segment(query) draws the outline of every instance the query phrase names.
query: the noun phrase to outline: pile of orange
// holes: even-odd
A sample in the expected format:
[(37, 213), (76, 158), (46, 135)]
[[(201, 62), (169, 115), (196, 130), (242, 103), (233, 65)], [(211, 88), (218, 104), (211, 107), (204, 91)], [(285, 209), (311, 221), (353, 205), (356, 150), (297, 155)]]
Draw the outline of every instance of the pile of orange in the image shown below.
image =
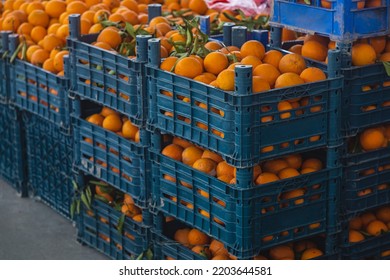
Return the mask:
[(305, 260), (316, 258), (325, 254), (322, 251), (314, 241), (310, 240), (303, 240), (292, 243), (292, 242), (286, 244), (273, 247), (266, 252), (252, 258), (255, 260)]
[[(379, 61), (390, 61), (390, 42), (386, 36), (378, 36), (365, 39), (359, 39), (353, 43), (351, 53), (353, 66), (361, 66), (373, 64)], [(336, 48), (336, 43), (328, 38), (323, 36), (315, 35), (308, 35), (298, 38), (304, 41), (304, 45), (296, 45), (290, 48), (290, 51), (311, 59), (327, 63), (327, 58), (328, 50)]]
[[(355, 243), (360, 242), (368, 238), (373, 238), (386, 233), (390, 230), (390, 206), (383, 206), (376, 210), (372, 211), (368, 211), (356, 216), (349, 221), (349, 243)], [(390, 252), (387, 253), (390, 255)]]
[[(238, 259), (230, 254), (227, 250), (223, 243), (217, 240), (211, 238), (207, 235), (197, 229), (192, 229), (187, 227), (185, 228), (179, 229), (175, 232), (174, 236), (174, 240), (180, 244), (190, 249), (194, 252), (200, 255), (206, 259), (213, 260), (225, 260)], [(173, 260), (173, 258), (167, 257), (168, 260)]]
[(104, 128), (105, 129), (113, 132), (120, 136), (135, 142), (140, 142), (140, 133), (139, 128), (132, 123), (128, 118), (120, 114), (114, 110), (107, 107), (103, 107), (100, 113), (96, 113), (86, 118), (87, 121), (94, 124)]

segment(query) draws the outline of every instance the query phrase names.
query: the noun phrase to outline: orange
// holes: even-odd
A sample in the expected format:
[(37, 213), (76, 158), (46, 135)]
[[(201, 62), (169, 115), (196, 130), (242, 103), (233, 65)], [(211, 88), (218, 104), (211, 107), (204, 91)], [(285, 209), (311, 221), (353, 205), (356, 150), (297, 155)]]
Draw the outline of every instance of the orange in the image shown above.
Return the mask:
[(385, 138), (384, 134), (380, 129), (376, 128), (368, 128), (370, 129), (366, 129), (363, 133), (361, 133), (359, 138), (361, 147), (366, 151), (369, 151), (381, 148), (382, 147), (387, 143), (387, 139)]
[(208, 9), (206, 2), (203, 0), (190, 0), (188, 8), (190, 9), (194, 12), (200, 15), (205, 15)]
[(254, 70), (257, 66), (261, 64), (262, 62), (258, 57), (251, 55), (249, 55), (245, 57), (239, 62), (243, 65), (248, 65), (252, 66), (252, 70)]
[(102, 107), (102, 111), (101, 109), (100, 114), (104, 117), (106, 117), (112, 114), (119, 114), (116, 111), (110, 108), (106, 107)]
[(22, 23), (18, 28), (17, 31), (18, 34), (23, 35), (29, 35), (31, 32), (34, 26), (31, 24), (27, 22)]
[(296, 32), (285, 28), (283, 28), (282, 31), (282, 39), (283, 43), (285, 41), (290, 41), (295, 40), (297, 39), (297, 35)]
[(240, 49), (240, 54), (241, 52), (242, 57), (247, 57), (245, 56), (252, 55), (257, 57), (261, 60), (262, 60), (265, 54), (265, 49), (264, 45), (260, 42), (255, 40), (249, 40), (242, 45)]
[(390, 61), (390, 52), (387, 52), (383, 53), (381, 56), (380, 54), (379, 60), (382, 61)]
[(206, 71), (216, 75), (218, 75), (220, 72), (228, 67), (229, 63), (227, 56), (225, 54), (218, 52), (212, 52), (208, 54), (207, 54), (205, 58), (204, 59), (204, 67)]
[(278, 172), (278, 177), (281, 179), (285, 179), (297, 176), (301, 175), (300, 174), (296, 169), (289, 167)]
[(226, 91), (234, 91), (234, 84), (235, 74), (233, 70), (225, 69), (218, 75), (216, 81), (218, 89), (219, 88)]
[(28, 5), (26, 9), (27, 14), (31, 14), (34, 10), (44, 10), (45, 8), (42, 3), (39, 2), (39, 1), (35, 1), (33, 2), (28, 4)]
[(260, 185), (269, 183), (274, 182), (279, 180), (279, 177), (276, 175), (272, 173), (267, 172), (263, 172), (265, 173), (262, 173), (256, 178), (255, 183), (256, 185)]
[(357, 216), (353, 218), (349, 221), (349, 229), (351, 230), (355, 230), (357, 231), (362, 229), (363, 225), (363, 223), (360, 217), (358, 216)]
[(94, 114), (90, 116), (86, 119), (89, 122), (94, 124), (98, 126), (102, 126), (104, 118), (104, 117), (99, 114)]
[(390, 206), (386, 206), (382, 207), (375, 212), (377, 219), (387, 224), (388, 223), (390, 222)]
[(178, 161), (182, 161), (182, 153), (184, 149), (180, 146), (176, 144), (170, 144), (163, 149), (161, 153), (166, 156)]
[(330, 40), (328, 37), (323, 36), (315, 34), (316, 35), (309, 35), (309, 34), (304, 37), (304, 44), (305, 44), (310, 41), (315, 41), (320, 43), (324, 46), (328, 46), (328, 44)]
[(210, 259), (211, 257), (211, 253), (208, 247), (203, 245), (197, 245), (195, 246), (190, 250), (196, 253), (197, 254), (198, 254), (207, 259)]
[(35, 26), (37, 26), (48, 27), (50, 18), (46, 12), (42, 10), (35, 10), (31, 12), (28, 17), (28, 22)]
[(138, 3), (134, 0), (124, 0), (120, 2), (120, 6), (126, 7), (127, 8), (137, 13), (139, 12)]
[(283, 169), (288, 168), (289, 166), (286, 160), (282, 159), (273, 159), (275, 160), (270, 160), (264, 163), (263, 168), (264, 171), (269, 172), (276, 174)]
[[(291, 199), (299, 197), (304, 196), (305, 192), (306, 191), (302, 188), (298, 189), (297, 189), (289, 191), (282, 193), (282, 199)], [(304, 202), (304, 198), (302, 198), (294, 200), (294, 204), (297, 205), (302, 204)]]
[(31, 39), (36, 43), (44, 39), (47, 34), (47, 32), (45, 28), (41, 26), (35, 26), (31, 31)]
[(288, 72), (289, 73), (284, 73), (282, 74), (276, 79), (275, 84), (275, 88), (280, 88), (293, 86), (305, 83), (303, 79), (297, 74), (296, 73)]
[(370, 45), (366, 43), (360, 43), (352, 46), (352, 52), (351, 50), (352, 60), (352, 65), (355, 66), (362, 66), (367, 65), (374, 64), (376, 60), (376, 53), (374, 48)]
[(111, 114), (104, 118), (103, 125), (102, 124), (103, 128), (104, 128), (111, 131), (116, 132), (120, 131), (122, 128), (122, 121), (120, 117), (116, 114)]
[(203, 150), (195, 146), (192, 146), (185, 149), (184, 150), (182, 154), (182, 162), (187, 165), (192, 166), (195, 162), (196, 161), (202, 157), (203, 151)]
[(294, 251), (297, 253), (301, 253), (307, 249), (316, 248), (317, 248), (317, 245), (313, 242), (309, 240), (301, 240), (303, 241), (299, 241), (295, 243), (294, 244)]
[(48, 15), (53, 18), (59, 18), (62, 13), (66, 11), (66, 6), (67, 6), (65, 2), (60, 0), (49, 0), (45, 6), (45, 10)]
[(109, 11), (105, 9), (100, 9), (102, 10), (98, 10), (94, 15), (93, 22), (90, 22), (95, 24), (98, 23), (99, 23), (108, 19), (110, 15), (110, 13)]
[(271, 87), (274, 87), (275, 83), (277, 79), (281, 74), (278, 69), (274, 66), (270, 64), (265, 63), (258, 66), (254, 69), (253, 74), (255, 76), (257, 76), (267, 81)]
[(206, 234), (202, 232), (197, 229), (191, 229), (188, 233), (188, 243), (191, 245), (205, 245), (210, 243), (210, 239)]
[(124, 204), (134, 204), (134, 200), (133, 199), (129, 194), (125, 193), (124, 196)]
[(326, 76), (324, 72), (320, 69), (315, 67), (309, 67), (302, 71), (301, 75), (300, 73), (300, 78), (306, 83), (308, 83), (318, 81), (326, 80)]
[(56, 34), (57, 31), (61, 25), (60, 23), (53, 23), (55, 24), (51, 24), (47, 30), (47, 34)]
[(103, 26), (99, 23), (92, 25), (88, 32), (88, 34), (90, 34), (99, 33), (102, 29), (103, 31)]
[(53, 34), (48, 34), (50, 35), (46, 35), (43, 39), (43, 48), (48, 51), (50, 52), (54, 49), (63, 46), (63, 41), (57, 37)]
[(202, 83), (209, 84), (217, 78), (214, 78), (214, 79), (206, 75), (202, 74), (197, 76), (194, 79), (194, 80)]
[(382, 1), (380, 0), (366, 0), (365, 3), (365, 8), (380, 7), (382, 5)]
[(314, 158), (310, 158), (303, 161), (302, 166), (301, 168), (304, 169), (309, 168), (313, 169), (317, 171), (322, 169), (323, 167), (323, 166), (322, 162), (318, 159)]
[(306, 260), (315, 258), (323, 255), (323, 252), (320, 250), (316, 248), (309, 248), (311, 249), (307, 249), (302, 253), (301, 260)]
[(267, 91), (271, 89), (271, 87), (268, 81), (258, 76), (253, 76), (252, 79), (252, 93), (255, 93)]
[(216, 169), (217, 165), (213, 160), (206, 158), (201, 158), (197, 160), (196, 160), (193, 165), (192, 167), (195, 169), (208, 174), (212, 176), (215, 176), (216, 174)]
[(215, 153), (208, 150), (204, 150), (203, 154), (202, 154), (201, 158), (208, 158), (216, 162), (217, 163), (219, 163), (223, 161), (222, 157), (219, 155)]
[(213, 51), (218, 50), (222, 48), (222, 46), (219, 42), (215, 41), (210, 41), (208, 42), (204, 45), (205, 47), (206, 48)]
[(56, 32), (56, 36), (61, 39), (62, 39), (64, 43), (65, 42), (67, 37), (69, 36), (69, 25), (65, 24), (64, 24), (59, 27), (58, 28)]
[(372, 37), (368, 39), (368, 43), (373, 47), (377, 55), (377, 56), (382, 53), (385, 49), (386, 45), (386, 37), (384, 36), (380, 36), (376, 37)]
[(302, 162), (302, 156), (299, 154), (292, 154), (294, 155), (289, 155), (284, 157), (283, 159), (287, 162), (288, 166), (297, 170), (301, 168)]
[(141, 214), (141, 210), (134, 204), (123, 204), (121, 208), (121, 212), (127, 216), (129, 217), (133, 217), (137, 215)]
[(287, 73), (289, 72), (294, 73), (299, 75), (306, 67), (306, 63), (302, 56), (297, 54), (291, 53), (293, 54), (288, 54), (284, 56), (280, 59), (279, 66), (279, 71), (282, 73)]
[(47, 71), (54, 73), (57, 73), (57, 69), (56, 71), (53, 64), (53, 59), (50, 59), (50, 58), (46, 60), (45, 61), (43, 64), (42, 68)]
[(228, 256), (229, 254), (223, 243), (217, 240), (213, 239), (210, 244), (209, 248), (212, 255), (213, 256), (221, 255), (225, 255)]
[(380, 235), (383, 233), (388, 231), (386, 224), (381, 221), (377, 220), (372, 220), (366, 227), (366, 232), (371, 235), (376, 236)]
[(69, 54), (69, 51), (65, 50), (63, 51), (61, 51), (56, 54), (53, 61), (55, 69), (60, 72), (64, 70), (64, 62), (63, 60), (64, 56)]
[(276, 68), (280, 67), (279, 66), (279, 63), (283, 55), (280, 51), (276, 50), (270, 50), (266, 52), (262, 61), (263, 61), (263, 63), (271, 64), (272, 65)]
[(42, 67), (42, 66), (46, 60), (50, 58), (50, 54), (46, 50), (40, 49), (38, 49), (32, 54), (31, 59), (31, 63), (34, 65)]
[(327, 56), (327, 47), (322, 44), (318, 42), (313, 40), (314, 41), (309, 41), (305, 42), (302, 48), (301, 52), (302, 56), (315, 60), (321, 61), (325, 61), (325, 60)]
[(163, 70), (168, 71), (172, 71), (173, 68), (178, 59), (177, 57), (167, 57), (167, 58), (163, 60), (164, 61), (160, 64), (160, 68)]
[(175, 232), (174, 236), (174, 240), (187, 247), (190, 245), (188, 239), (188, 235), (190, 231), (190, 229), (188, 228), (183, 228), (185, 229), (180, 229)]
[(296, 54), (301, 55), (302, 53), (302, 49), (303, 45), (298, 44), (296, 45), (295, 45), (289, 48), (291, 49), (287, 50), (289, 51)]
[(122, 39), (118, 29), (114, 27), (109, 27), (111, 28), (106, 28), (101, 31), (97, 39), (97, 42), (104, 42), (110, 45), (111, 47), (115, 49), (122, 43)]
[(222, 162), (219, 162), (216, 168), (216, 173), (217, 177), (219, 177), (225, 175), (230, 175), (234, 176), (235, 172), (235, 167), (234, 167), (230, 165), (225, 161), (220, 161)]
[(201, 74), (202, 74), (203, 70), (203, 66), (202, 65), (196, 58), (192, 57), (185, 57), (181, 59), (176, 63), (176, 65), (174, 71), (175, 74), (183, 76), (192, 79)]
[[(282, 101), (278, 103), (277, 107), (279, 112), (288, 111), (292, 110), (293, 108), (291, 104), (287, 101)], [(280, 114), (280, 118), (282, 119), (286, 119), (291, 117), (291, 113), (289, 112), (284, 113)]]
[(88, 9), (87, 5), (82, 1), (72, 1), (72, 2), (68, 4), (66, 8), (66, 12), (70, 14), (80, 14), (80, 15), (87, 11)]
[(294, 252), (291, 247), (290, 247), (286, 245), (277, 245), (279, 246), (272, 247), (269, 251), (269, 255), (271, 259), (276, 260), (294, 260), (295, 256), (294, 257)]
[(7, 15), (2, 22), (2, 30), (5, 31), (11, 31), (16, 32), (19, 27), (21, 23), (19, 19), (14, 15)]
[(352, 243), (360, 242), (364, 240), (365, 239), (364, 235), (359, 232), (360, 231), (354, 230), (349, 230), (349, 242)]
[(176, 137), (174, 137), (172, 141), (172, 143), (180, 146), (185, 149), (186, 148), (191, 146), (194, 145), (186, 140)]
[(366, 228), (368, 225), (370, 223), (375, 220), (376, 220), (376, 218), (374, 214), (370, 212), (367, 212), (361, 215), (360, 216), (362, 222), (363, 228)]
[[(139, 133), (139, 128), (136, 126), (132, 124), (130, 120), (126, 120), (123, 124), (122, 129), (122, 133), (124, 138), (125, 138), (133, 140), (137, 142), (139, 142), (140, 141), (136, 141), (136, 134)], [(139, 135), (138, 136), (139, 138)]]

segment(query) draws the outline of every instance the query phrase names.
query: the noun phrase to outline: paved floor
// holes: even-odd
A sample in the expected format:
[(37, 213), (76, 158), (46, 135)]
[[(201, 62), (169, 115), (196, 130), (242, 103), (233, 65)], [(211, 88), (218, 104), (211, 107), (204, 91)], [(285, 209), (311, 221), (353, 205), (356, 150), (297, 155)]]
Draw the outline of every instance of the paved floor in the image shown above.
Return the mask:
[(58, 214), (48, 206), (31, 198), (22, 198), (18, 197), (15, 190), (2, 180), (0, 178), (0, 260), (98, 260), (107, 259), (107, 257), (91, 248), (79, 244), (76, 240), (76, 229), (69, 220)]

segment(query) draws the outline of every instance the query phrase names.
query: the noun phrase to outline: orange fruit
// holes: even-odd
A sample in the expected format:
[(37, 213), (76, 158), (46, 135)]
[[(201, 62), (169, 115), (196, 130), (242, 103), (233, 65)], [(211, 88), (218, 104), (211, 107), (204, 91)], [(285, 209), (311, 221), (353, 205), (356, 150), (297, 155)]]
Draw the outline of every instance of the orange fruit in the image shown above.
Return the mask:
[(50, 18), (46, 12), (42, 10), (35, 10), (31, 12), (28, 17), (28, 22), (35, 26), (37, 26), (48, 27)]
[(294, 155), (289, 155), (284, 157), (283, 159), (287, 162), (288, 166), (297, 170), (301, 168), (302, 162), (302, 156), (299, 154), (292, 154)]
[(104, 42), (110, 45), (111, 47), (115, 49), (122, 43), (122, 39), (118, 29), (114, 27), (109, 27), (111, 28), (106, 28), (101, 31), (97, 39), (97, 42)]
[(196, 58), (192, 57), (184, 57), (177, 62), (174, 71), (174, 73), (178, 75), (193, 79), (194, 78), (199, 75), (202, 74), (203, 70), (203, 66), (202, 65)]
[(48, 34), (50, 35), (46, 35), (43, 39), (43, 48), (48, 51), (50, 52), (54, 49), (62, 46), (63, 45), (63, 41), (57, 37), (53, 34)]
[(305, 83), (303, 79), (297, 74), (296, 73), (288, 72), (289, 73), (284, 73), (282, 74), (276, 79), (275, 84), (275, 88), (280, 88), (293, 86), (303, 84)]
[(219, 42), (215, 41), (210, 41), (208, 42), (204, 45), (205, 47), (206, 48), (213, 51), (218, 50), (222, 48), (222, 46)]
[(240, 54), (241, 52), (242, 57), (247, 57), (245, 56), (252, 55), (257, 57), (261, 60), (262, 60), (265, 54), (265, 49), (264, 45), (260, 42), (255, 40), (249, 40), (242, 45), (240, 49)]
[(390, 222), (390, 206), (384, 206), (380, 208), (375, 212), (377, 219), (387, 224), (388, 223)]
[(43, 64), (42, 68), (47, 71), (54, 73), (58, 73), (57, 72), (54, 67), (53, 61), (54, 60), (49, 58), (49, 59), (46, 60)]
[[(287, 101), (282, 101), (278, 103), (277, 107), (279, 112), (288, 111), (292, 110), (293, 108), (291, 104)], [(280, 118), (282, 119), (286, 119), (291, 117), (291, 113), (289, 112), (284, 113), (280, 114)]]
[(386, 36), (379, 36), (377, 37), (372, 37), (368, 39), (368, 43), (373, 47), (377, 55), (377, 56), (382, 53), (385, 49), (386, 45)]
[(187, 165), (192, 166), (195, 162), (196, 161), (201, 158), (203, 154), (203, 150), (202, 149), (195, 146), (190, 146), (192, 147), (185, 148), (182, 154), (182, 162)]
[(278, 69), (274, 66), (270, 64), (265, 63), (258, 66), (254, 69), (253, 74), (255, 76), (257, 76), (267, 81), (271, 87), (274, 87), (275, 83), (277, 79), (281, 74)]
[(111, 114), (104, 118), (103, 125), (102, 123), (103, 128), (104, 128), (111, 131), (116, 132), (120, 131), (122, 128), (122, 121), (119, 115), (117, 114)]
[(217, 240), (213, 239), (210, 244), (209, 248), (212, 255), (213, 256), (221, 255), (225, 255), (228, 256), (229, 254), (223, 243)]
[(203, 15), (207, 12), (208, 8), (208, 7), (205, 1), (203, 0), (190, 0), (188, 8), (190, 9), (197, 14), (202, 15)]
[(359, 232), (360, 231), (354, 230), (349, 230), (349, 242), (352, 243), (360, 242), (364, 240), (365, 239), (364, 235)]
[(252, 66), (252, 70), (254, 70), (257, 66), (261, 64), (262, 62), (258, 57), (251, 55), (249, 55), (245, 57), (239, 62), (243, 65), (248, 65)]
[(295, 256), (294, 257), (294, 252), (291, 247), (290, 247), (286, 245), (277, 245), (279, 246), (272, 247), (269, 251), (269, 255), (271, 259), (276, 260), (294, 260)]
[(116, 111), (108, 107), (102, 107), (102, 111), (101, 109), (100, 114), (104, 117), (106, 117), (112, 114), (116, 114), (119, 115)]
[(301, 75), (300, 73), (300, 77), (305, 83), (309, 83), (319, 81), (326, 80), (326, 76), (324, 72), (320, 69), (315, 67), (309, 67), (302, 71)]
[(371, 222), (376, 220), (376, 218), (374, 214), (370, 212), (366, 212), (361, 215), (360, 216), (362, 223), (363, 228), (366, 228), (367, 227), (370, 222), (371, 224)]
[(367, 225), (365, 229), (368, 234), (375, 236), (381, 235), (383, 233), (388, 231), (386, 224), (379, 220), (373, 220)]
[(210, 243), (210, 239), (206, 234), (202, 232), (197, 229), (191, 229), (188, 234), (188, 241), (190, 245), (205, 245)]
[(72, 2), (68, 4), (66, 8), (66, 12), (70, 14), (80, 14), (80, 15), (87, 11), (88, 9), (87, 5), (82, 1), (72, 1)]
[(322, 162), (318, 159), (314, 158), (310, 158), (303, 161), (302, 166), (301, 168), (304, 169), (309, 168), (313, 169), (317, 171), (322, 169), (323, 167), (323, 166)]
[(227, 56), (225, 54), (218, 52), (212, 52), (208, 54), (207, 54), (205, 58), (204, 59), (204, 68), (206, 71), (216, 75), (218, 75), (220, 72), (228, 67), (229, 63)]
[(49, 0), (45, 6), (45, 11), (50, 17), (55, 18), (59, 18), (62, 13), (66, 11), (66, 6), (67, 6), (65, 2), (60, 0)]
[(296, 32), (285, 28), (283, 28), (282, 31), (282, 39), (283, 43), (285, 41), (290, 41), (295, 40), (297, 39), (297, 35)]
[(323, 252), (320, 250), (316, 248), (309, 248), (311, 249), (307, 249), (302, 253), (301, 260), (306, 260), (315, 258), (323, 255)]
[(255, 183), (256, 185), (260, 185), (269, 183), (274, 182), (279, 180), (279, 177), (276, 175), (272, 173), (267, 172), (263, 172), (265, 173), (262, 173), (256, 178)]
[(385, 138), (384, 134), (380, 129), (376, 128), (370, 128), (368, 129), (367, 129), (361, 133), (359, 138), (361, 147), (366, 151), (369, 151), (381, 148), (382, 147), (387, 143), (387, 139)]
[(190, 246), (188, 239), (188, 235), (190, 231), (190, 229), (188, 228), (183, 228), (185, 229), (180, 229), (175, 232), (174, 236), (174, 240), (187, 247)]
[(301, 52), (302, 56), (315, 60), (321, 61), (325, 61), (325, 60), (327, 56), (327, 47), (320, 43), (316, 41), (312, 40), (313, 41), (309, 41), (305, 42), (302, 48)]
[(367, 65), (374, 64), (376, 60), (376, 54), (375, 50), (370, 44), (364, 43), (359, 43), (352, 46), (351, 57), (352, 55), (352, 65), (355, 66), (362, 66)]
[(328, 37), (323, 36), (315, 34), (316, 35), (309, 35), (309, 34), (304, 37), (304, 44), (305, 44), (310, 41), (315, 41), (320, 43), (324, 46), (328, 46), (328, 44), (330, 40)]
[(211, 253), (208, 247), (203, 245), (197, 245), (195, 246), (190, 250), (196, 253), (197, 254), (198, 254), (207, 259), (210, 259), (211, 257)]
[(252, 93), (255, 93), (267, 91), (271, 89), (271, 87), (268, 81), (258, 76), (253, 76), (252, 79)]
[(262, 63), (270, 64), (277, 68), (279, 67), (279, 63), (283, 55), (280, 51), (276, 50), (270, 50), (266, 52), (262, 61), (264, 62)]
[(98, 126), (102, 126), (104, 118), (104, 117), (99, 114), (94, 114), (90, 116), (86, 119), (89, 122), (94, 124)]
[(225, 69), (218, 75), (216, 81), (218, 89), (219, 88), (226, 91), (234, 91), (234, 84), (235, 74), (233, 70)]
[(300, 174), (296, 169), (289, 167), (288, 168), (282, 169), (282, 170), (278, 172), (278, 177), (281, 179), (285, 179), (297, 176), (301, 175)]
[[(305, 192), (305, 189), (301, 188), (299, 189), (292, 190), (282, 193), (282, 194), (281, 198), (284, 199), (289, 199), (289, 200), (300, 197), (304, 196)], [(301, 199), (295, 199), (294, 201), (294, 205), (298, 205), (304, 203), (304, 198), (299, 198)]]
[(166, 156), (178, 161), (182, 161), (182, 154), (184, 149), (180, 146), (176, 144), (170, 144), (163, 149), (161, 153)]
[(31, 64), (41, 67), (43, 67), (42, 66), (46, 60), (50, 58), (50, 54), (46, 50), (40, 49), (38, 49), (32, 54), (31, 59)]
[(294, 244), (294, 251), (297, 253), (301, 253), (307, 249), (316, 248), (317, 248), (317, 245), (313, 242), (309, 240), (301, 240), (303, 241), (299, 241), (295, 243)]
[(263, 168), (264, 171), (276, 174), (283, 169), (288, 168), (289, 166), (287, 161), (283, 159), (273, 159), (275, 160), (270, 160), (264, 163)]
[(31, 34), (31, 39), (36, 43), (44, 39), (47, 34), (47, 32), (45, 28), (41, 26), (36, 26), (34, 27), (33, 27), (30, 34)]
[(234, 167), (230, 165), (225, 161), (220, 161), (222, 162), (219, 162), (216, 168), (216, 173), (217, 177), (219, 177), (225, 175), (230, 175), (234, 176), (235, 172), (235, 167)]
[(163, 60), (163, 61), (160, 65), (160, 69), (167, 71), (172, 71), (173, 68), (178, 59), (177, 57), (167, 57), (167, 58)]
[(53, 61), (54, 67), (59, 72), (64, 70), (64, 62), (63, 60), (64, 56), (68, 55), (69, 53), (69, 51), (65, 50), (63, 51), (61, 51), (56, 54)]
[(136, 139), (136, 135), (138, 131), (139, 133), (139, 129), (137, 126), (133, 125), (131, 121), (130, 120), (126, 120), (123, 124), (122, 129), (122, 133), (124, 138), (131, 139), (135, 141)]
[(349, 229), (351, 230), (355, 230), (357, 231), (362, 229), (363, 225), (363, 223), (360, 217), (358, 216), (357, 216), (353, 218), (349, 221)]
[(193, 145), (193, 144), (189, 142), (186, 140), (176, 137), (174, 137), (172, 141), (172, 144), (175, 144), (180, 146), (185, 149), (186, 148), (187, 148)]
[(279, 71), (282, 73), (287, 73), (289, 72), (294, 73), (300, 75), (302, 71), (306, 68), (306, 63), (302, 56), (297, 54), (291, 53), (293, 54), (287, 54), (282, 57), (279, 63)]
[(203, 154), (202, 154), (201, 158), (208, 158), (216, 162), (217, 164), (223, 161), (222, 157), (219, 155), (215, 153), (208, 150), (204, 150)]
[(298, 44), (293, 46), (287, 51), (289, 51), (296, 54), (301, 55), (302, 53), (302, 49), (303, 45)]
[(197, 160), (196, 160), (193, 165), (192, 167), (195, 169), (208, 174), (208, 175), (215, 176), (216, 174), (216, 169), (217, 165), (213, 160), (206, 158), (201, 158)]

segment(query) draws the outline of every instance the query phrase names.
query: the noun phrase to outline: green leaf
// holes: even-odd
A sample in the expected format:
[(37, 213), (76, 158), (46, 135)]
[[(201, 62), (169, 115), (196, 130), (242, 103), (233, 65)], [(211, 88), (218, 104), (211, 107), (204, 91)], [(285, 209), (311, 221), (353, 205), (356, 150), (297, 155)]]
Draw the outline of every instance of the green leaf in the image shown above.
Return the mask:
[(125, 217), (125, 214), (122, 214), (119, 219), (118, 223), (117, 228), (119, 234), (123, 234), (123, 227), (126, 215)]
[(238, 22), (238, 20), (233, 16), (225, 12), (223, 12), (223, 15), (230, 20), (234, 22)]
[(97, 185), (103, 187), (107, 187), (110, 185), (106, 183), (101, 181), (95, 181), (91, 180), (90, 182), (89, 180), (89, 184)]
[(84, 192), (82, 192), (81, 195), (81, 200), (88, 209), (91, 209), (90, 205), (86, 196)]
[(18, 54), (21, 50), (23, 46), (22, 43), (20, 43), (13, 54), (12, 55), (10, 59), (10, 63), (13, 63), (16, 58)]
[(148, 249), (145, 253), (145, 258), (148, 260), (152, 260), (153, 258), (153, 251), (150, 249)]
[(386, 61), (384, 61), (383, 64), (385, 69), (388, 76), (390, 76), (390, 62)]
[(82, 201), (78, 200), (76, 202), (76, 213), (79, 214), (80, 214), (81, 202)]
[(304, 0), (305, 4), (310, 5), (311, 3), (311, 1), (309, 0)]
[(92, 193), (90, 188), (88, 186), (85, 191), (86, 191), (86, 195), (88, 202), (89, 205), (92, 205)]
[(71, 205), (70, 208), (70, 213), (71, 219), (73, 219), (76, 208), (77, 203), (76, 200), (73, 200)]
[(77, 185), (76, 181), (72, 180), (73, 189), (76, 191), (80, 190), (79, 189), (78, 185)]
[(143, 252), (135, 259), (138, 260), (142, 260), (144, 256), (144, 252)]
[(128, 34), (132, 37), (135, 38), (136, 36), (136, 35), (133, 25), (130, 25), (132, 24), (126, 22), (125, 29)]
[(8, 50), (4, 52), (2, 56), (2, 59), (4, 59), (8, 56), (9, 52)]
[(107, 204), (109, 204), (109, 200), (104, 197), (101, 196), (96, 194), (95, 197), (95, 199), (97, 199)]

